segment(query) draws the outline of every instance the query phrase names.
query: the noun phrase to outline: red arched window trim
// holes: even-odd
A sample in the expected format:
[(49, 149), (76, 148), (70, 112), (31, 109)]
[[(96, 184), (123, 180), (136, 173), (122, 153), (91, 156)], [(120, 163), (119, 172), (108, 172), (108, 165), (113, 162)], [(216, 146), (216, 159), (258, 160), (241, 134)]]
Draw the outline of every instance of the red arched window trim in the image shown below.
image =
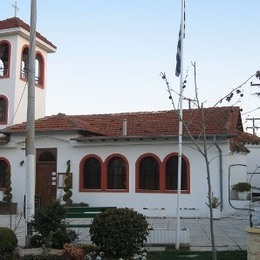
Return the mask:
[[(10, 167), (10, 165), (9, 161), (5, 158), (4, 157), (0, 157), (0, 161), (4, 161), (7, 165), (7, 167)], [(5, 189), (2, 187), (0, 187), (0, 191), (3, 191)]]
[[(182, 190), (181, 193), (185, 194), (185, 193), (189, 194), (190, 192), (190, 163), (187, 157), (183, 154), (182, 153), (182, 158), (185, 162), (186, 163), (187, 179), (187, 188), (186, 190)], [(166, 183), (166, 164), (169, 159), (174, 156), (174, 157), (178, 157), (178, 153), (170, 153), (164, 158), (163, 163), (163, 167), (162, 172), (163, 174), (164, 184)], [(164, 185), (164, 190), (166, 192), (173, 193), (177, 193), (177, 191), (174, 191), (166, 190), (166, 185)]]
[(38, 87), (43, 89), (44, 88), (45, 80), (45, 64), (43, 55), (38, 51), (36, 53), (36, 61), (39, 61), (37, 62), (36, 63), (36, 67), (38, 64), (38, 68), (36, 68), (36, 71), (38, 75), (36, 75), (36, 80), (35, 78), (36, 84)]
[[(6, 78), (10, 77), (10, 73), (11, 59), (11, 45), (9, 41), (3, 40), (4, 41), (0, 41), (0, 52), (1, 50), (1, 46), (6, 45), (8, 46), (8, 52), (6, 56), (6, 58), (4, 53), (1, 54), (0, 59), (2, 60), (3, 58), (6, 59), (6, 66), (5, 66), (1, 69), (3, 69), (3, 73), (2, 77), (0, 73), (0, 79), (2, 78)], [(4, 52), (4, 50), (2, 51)]]
[[(136, 180), (135, 184), (135, 188), (136, 192), (149, 193), (160, 193), (162, 190), (162, 174), (161, 176), (162, 168), (162, 164), (160, 158), (156, 155), (151, 153), (147, 153), (142, 155), (137, 159), (136, 163), (135, 172), (135, 180)], [(159, 167), (159, 189), (157, 190), (151, 190), (139, 189), (140, 185), (140, 165), (143, 159), (148, 158), (146, 157), (151, 157), (155, 159), (158, 163)]]
[[(105, 183), (106, 191), (118, 192), (128, 192), (129, 190), (129, 165), (127, 159), (123, 155), (119, 154), (113, 154), (109, 156), (108, 156), (105, 161), (104, 164), (104, 175), (102, 175), (107, 183)], [(125, 189), (108, 189), (108, 178), (109, 162), (114, 158), (116, 158), (117, 157), (123, 160), (125, 164), (126, 169), (125, 167), (126, 180)]]
[(21, 56), (21, 63), (20, 67), (21, 65), (20, 72), (20, 79), (27, 82), (28, 78), (29, 61), (29, 45), (24, 45), (22, 49)]
[(4, 125), (7, 124), (8, 120), (8, 109), (9, 105), (7, 97), (3, 95), (0, 95), (0, 101), (2, 101), (3, 99), (4, 105), (3, 109), (0, 104), (0, 125)]
[[(98, 156), (94, 154), (90, 154), (82, 158), (82, 160), (80, 162), (80, 167), (79, 184), (79, 190), (80, 192), (84, 192), (91, 191), (91, 192), (96, 191), (101, 191), (103, 186), (103, 183), (104, 181), (102, 177), (103, 167), (104, 167), (103, 164), (102, 159)], [(84, 168), (86, 160), (90, 159), (88, 158), (93, 158), (97, 159), (100, 163), (101, 167), (101, 185), (100, 189), (88, 189), (84, 188)]]
[[(38, 87), (43, 89), (44, 88), (45, 80), (45, 64), (44, 57), (41, 52), (37, 51), (35, 57), (35, 85)], [(28, 79), (29, 59), (29, 47), (28, 45), (24, 45), (22, 49), (21, 58), (20, 80), (27, 81)]]

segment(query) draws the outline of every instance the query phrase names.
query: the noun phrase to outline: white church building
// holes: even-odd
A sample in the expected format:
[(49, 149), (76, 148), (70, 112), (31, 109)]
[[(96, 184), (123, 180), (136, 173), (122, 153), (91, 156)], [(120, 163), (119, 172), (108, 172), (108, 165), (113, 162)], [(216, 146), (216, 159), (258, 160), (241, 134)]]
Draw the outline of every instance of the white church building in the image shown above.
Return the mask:
[[(69, 115), (61, 114), (50, 116), (45, 116), (45, 105), (47, 54), (55, 52), (57, 47), (37, 32), (36, 49), (36, 112), (35, 135), (36, 159), (35, 164), (36, 172), (35, 195), (37, 207), (44, 207), (53, 200), (62, 197), (65, 173), (68, 159), (71, 163), (72, 185), (72, 200), (76, 203), (84, 202), (92, 206), (106, 206), (129, 207), (147, 215), (172, 217), (176, 216), (178, 153), (178, 111), (165, 111), (86, 115)], [(16, 17), (0, 21), (0, 172), (0, 191), (4, 189), (3, 184), (5, 169), (9, 166), (11, 170), (13, 201), (19, 204), (19, 211), (24, 209), (25, 183), (25, 152), (27, 93), (27, 82), (29, 39), (29, 25)], [(231, 188), (236, 182), (249, 180), (249, 175), (257, 161), (260, 139), (243, 131), (240, 107), (226, 107), (204, 108), (204, 112), (207, 151), (210, 164), (210, 175), (213, 194), (220, 199), (222, 216), (226, 216), (243, 207), (249, 203), (237, 200), (237, 194)], [(203, 156), (198, 150), (194, 142), (201, 147), (203, 143), (201, 122), (202, 114), (200, 109), (183, 110), (184, 131), (183, 136), (182, 176), (180, 202), (183, 216), (208, 217), (207, 194), (208, 190), (206, 164)], [(250, 157), (250, 147), (254, 150), (254, 157)]]

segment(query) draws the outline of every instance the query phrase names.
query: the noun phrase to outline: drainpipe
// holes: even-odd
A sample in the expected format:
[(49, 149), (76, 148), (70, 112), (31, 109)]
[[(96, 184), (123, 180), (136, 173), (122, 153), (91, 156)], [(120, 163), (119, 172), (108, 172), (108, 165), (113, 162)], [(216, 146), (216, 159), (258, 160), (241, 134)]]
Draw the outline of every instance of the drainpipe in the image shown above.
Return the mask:
[(218, 149), (219, 155), (219, 167), (220, 183), (220, 209), (222, 212), (223, 208), (223, 164), (222, 155), (222, 151), (217, 142), (216, 136), (214, 136), (214, 143), (217, 149)]

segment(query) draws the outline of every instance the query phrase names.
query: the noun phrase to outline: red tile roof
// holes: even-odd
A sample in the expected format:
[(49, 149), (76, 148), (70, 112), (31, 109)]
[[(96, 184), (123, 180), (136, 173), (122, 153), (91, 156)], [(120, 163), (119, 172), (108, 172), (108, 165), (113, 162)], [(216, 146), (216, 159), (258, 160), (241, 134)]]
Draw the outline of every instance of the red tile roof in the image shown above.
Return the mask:
[[(0, 23), (0, 30), (15, 28), (19, 27), (22, 28), (27, 31), (30, 32), (30, 26), (26, 23), (17, 17), (13, 17), (5, 20), (1, 20)], [(54, 44), (49, 41), (43, 36), (40, 33), (36, 32), (36, 36), (44, 42), (56, 49), (57, 48)]]
[[(127, 119), (127, 137), (147, 137), (170, 136), (178, 136), (178, 130), (179, 128), (177, 111), (159, 111), (157, 112), (138, 112), (128, 113), (85, 115), (70, 115), (60, 114), (46, 117), (36, 120), (35, 125), (36, 132), (44, 132), (57, 131), (61, 132), (66, 131), (75, 131), (79, 132), (84, 136), (95, 136), (118, 137), (123, 136), (123, 120)], [(226, 135), (231, 136), (237, 134), (236, 130), (243, 131), (239, 107), (217, 107), (213, 108), (207, 108), (203, 109), (207, 135)], [(190, 110), (183, 110), (183, 119), (184, 124), (183, 131), (184, 135), (188, 135), (185, 125), (187, 125), (192, 135), (201, 135), (202, 117), (202, 112), (197, 109), (192, 109)], [(1, 131), (6, 133), (25, 132), (26, 128), (26, 124), (22, 123), (7, 128)]]

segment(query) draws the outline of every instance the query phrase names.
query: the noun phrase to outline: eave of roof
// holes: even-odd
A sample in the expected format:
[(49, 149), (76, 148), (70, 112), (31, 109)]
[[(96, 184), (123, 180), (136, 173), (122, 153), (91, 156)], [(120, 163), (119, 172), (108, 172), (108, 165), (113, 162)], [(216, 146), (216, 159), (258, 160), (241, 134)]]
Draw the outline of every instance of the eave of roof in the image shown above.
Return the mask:
[[(81, 137), (83, 136), (72, 138), (69, 140), (74, 141), (81, 143), (92, 143), (109, 142), (113, 141), (114, 142), (123, 142), (132, 141), (130, 142), (139, 141), (178, 141), (178, 135), (170, 135), (162, 136), (158, 135), (156, 136), (97, 136)], [(220, 140), (227, 139), (234, 137), (234, 135), (206, 135), (206, 139), (210, 139), (213, 141), (216, 139)], [(185, 136), (184, 134), (183, 139), (187, 139), (191, 140), (190, 136)], [(195, 138), (201, 137), (199, 136), (192, 136)]]

